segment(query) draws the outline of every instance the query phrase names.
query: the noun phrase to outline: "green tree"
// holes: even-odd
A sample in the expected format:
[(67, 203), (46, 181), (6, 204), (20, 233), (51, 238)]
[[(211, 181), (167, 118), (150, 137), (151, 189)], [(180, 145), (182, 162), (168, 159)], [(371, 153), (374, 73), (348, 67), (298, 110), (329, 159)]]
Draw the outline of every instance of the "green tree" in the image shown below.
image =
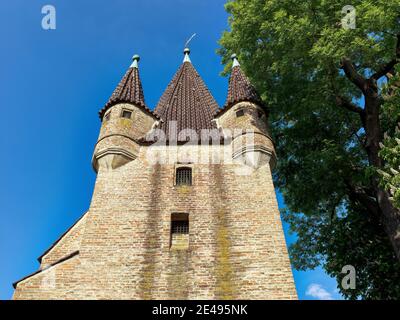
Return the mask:
[[(384, 134), (384, 142), (380, 144), (381, 148), (379, 155), (385, 161), (385, 165), (383, 169), (377, 169), (381, 176), (381, 183), (388, 191), (394, 204), (398, 208), (400, 208), (400, 128), (400, 122), (397, 126), (391, 125), (385, 126), (390, 129)], [(382, 107), (381, 121), (392, 123), (399, 118), (400, 112), (400, 66), (398, 66), (394, 75), (390, 75), (388, 83), (383, 87), (382, 94), (385, 98)], [(391, 130), (394, 126), (395, 130)]]
[(229, 19), (230, 31), (225, 32), (220, 41), (220, 53), (226, 63), (231, 53), (238, 54), (242, 66), (255, 85), (271, 111), (271, 130), (275, 140), (278, 156), (278, 165), (274, 175), (276, 184), (282, 192), (288, 209), (283, 215), (299, 238), (290, 249), (292, 262), (297, 269), (307, 269), (322, 264), (328, 273), (336, 277), (340, 283), (342, 266), (350, 264), (357, 269), (357, 289), (346, 291), (338, 287), (347, 298), (400, 298), (400, 214), (391, 201), (391, 195), (382, 183), (377, 170), (385, 170), (385, 160), (380, 151), (384, 131), (393, 131), (395, 125), (400, 119), (399, 105), (393, 104), (390, 114), (383, 109), (387, 96), (381, 92), (386, 79), (400, 61), (400, 8), (398, 0), (356, 0), (351, 2), (356, 11), (355, 29), (344, 28), (342, 9), (349, 1), (238, 0), (226, 3)]
[(396, 207), (400, 209), (400, 144), (400, 129), (397, 129), (396, 134), (394, 138), (387, 136), (384, 141), (385, 143), (381, 145), (382, 149), (379, 155), (387, 162), (385, 167), (386, 171), (378, 169), (378, 173), (380, 173), (382, 177), (382, 184), (388, 191), (391, 196), (390, 200), (391, 199)]

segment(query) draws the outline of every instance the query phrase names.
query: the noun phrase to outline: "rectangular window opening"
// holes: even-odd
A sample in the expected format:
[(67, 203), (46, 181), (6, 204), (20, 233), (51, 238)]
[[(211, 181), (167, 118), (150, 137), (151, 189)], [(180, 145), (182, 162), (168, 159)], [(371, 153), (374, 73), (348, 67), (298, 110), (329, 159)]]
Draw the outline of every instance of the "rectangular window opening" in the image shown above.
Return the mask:
[(190, 186), (192, 185), (192, 168), (186, 167), (181, 167), (176, 169), (176, 185), (179, 186), (183, 185)]
[(121, 117), (122, 116), (124, 118), (131, 119), (132, 112), (128, 110), (123, 110), (122, 113)]
[(244, 116), (244, 110), (243, 109), (241, 110), (236, 111), (236, 117), (239, 117)]
[(188, 249), (189, 245), (189, 214), (185, 213), (172, 213), (171, 216), (171, 221), (170, 244), (170, 248), (177, 250), (184, 250)]

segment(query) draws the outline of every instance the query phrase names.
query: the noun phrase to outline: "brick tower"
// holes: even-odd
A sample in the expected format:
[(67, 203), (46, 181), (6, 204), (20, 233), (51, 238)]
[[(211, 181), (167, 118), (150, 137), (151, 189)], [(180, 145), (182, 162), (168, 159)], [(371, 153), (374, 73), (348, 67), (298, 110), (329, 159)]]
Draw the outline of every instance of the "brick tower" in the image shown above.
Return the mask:
[(99, 137), (94, 149), (92, 164), (97, 176), (91, 204), (88, 211), (45, 252), (39, 257), (40, 267), (38, 271), (14, 283), (14, 299), (297, 299), (273, 184), (271, 170), (276, 160), (273, 144), (268, 131), (268, 113), (259, 96), (242, 71), (234, 54), (226, 104), (220, 109), (190, 60), (189, 49), (185, 49), (183, 62), (167, 87), (153, 112), (146, 106), (138, 66), (139, 56), (133, 56), (133, 62), (108, 101), (99, 113), (102, 123)]

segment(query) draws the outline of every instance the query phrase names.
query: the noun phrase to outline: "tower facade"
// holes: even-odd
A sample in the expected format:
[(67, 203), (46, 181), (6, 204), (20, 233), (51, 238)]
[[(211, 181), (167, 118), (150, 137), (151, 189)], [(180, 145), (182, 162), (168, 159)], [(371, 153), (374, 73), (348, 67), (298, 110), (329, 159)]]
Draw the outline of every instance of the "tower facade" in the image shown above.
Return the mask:
[(190, 61), (189, 50), (185, 49), (183, 62), (167, 87), (153, 112), (146, 104), (139, 75), (138, 56), (134, 56), (133, 62), (110, 98), (99, 114), (102, 122), (99, 137), (94, 149), (92, 164), (97, 176), (91, 204), (87, 212), (39, 258), (40, 266), (39, 270), (15, 283), (14, 299), (297, 299), (271, 174), (276, 158), (267, 123), (268, 112), (254, 88), (242, 71), (235, 55), (225, 105), (220, 108)]

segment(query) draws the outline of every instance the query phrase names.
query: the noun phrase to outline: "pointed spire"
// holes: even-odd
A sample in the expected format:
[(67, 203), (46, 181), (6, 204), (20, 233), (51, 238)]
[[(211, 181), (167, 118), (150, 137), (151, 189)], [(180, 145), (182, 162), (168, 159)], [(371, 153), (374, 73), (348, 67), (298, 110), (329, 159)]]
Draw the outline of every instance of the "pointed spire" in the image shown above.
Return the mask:
[(183, 52), (184, 52), (184, 57), (183, 62), (187, 62), (191, 63), (190, 56), (189, 58), (190, 53), (190, 49), (186, 47)]
[(218, 105), (198, 73), (190, 62), (189, 55), (189, 50), (187, 47), (184, 52), (185, 56), (184, 60), (168, 85), (155, 108), (155, 112), (163, 121), (159, 127), (168, 134), (170, 121), (176, 121), (178, 133), (184, 129), (193, 129), (199, 134), (202, 129), (210, 129), (215, 127), (215, 124), (212, 122), (214, 113), (219, 109)]
[(145, 104), (143, 90), (139, 74), (138, 63), (140, 59), (139, 55), (134, 55), (132, 59), (133, 61), (123, 77), (107, 102), (104, 107), (100, 110), (99, 115), (101, 119), (106, 111), (114, 105), (118, 103), (123, 103), (123, 102), (135, 104), (136, 105), (142, 107), (148, 111), (150, 111)]
[(229, 107), (239, 102), (243, 101), (247, 101), (256, 103), (260, 105), (264, 105), (260, 97), (254, 87), (246, 76), (242, 71), (238, 60), (236, 54), (234, 54), (230, 57), (233, 61), (231, 74), (229, 80), (228, 93), (226, 101), (224, 105), (224, 109)]

